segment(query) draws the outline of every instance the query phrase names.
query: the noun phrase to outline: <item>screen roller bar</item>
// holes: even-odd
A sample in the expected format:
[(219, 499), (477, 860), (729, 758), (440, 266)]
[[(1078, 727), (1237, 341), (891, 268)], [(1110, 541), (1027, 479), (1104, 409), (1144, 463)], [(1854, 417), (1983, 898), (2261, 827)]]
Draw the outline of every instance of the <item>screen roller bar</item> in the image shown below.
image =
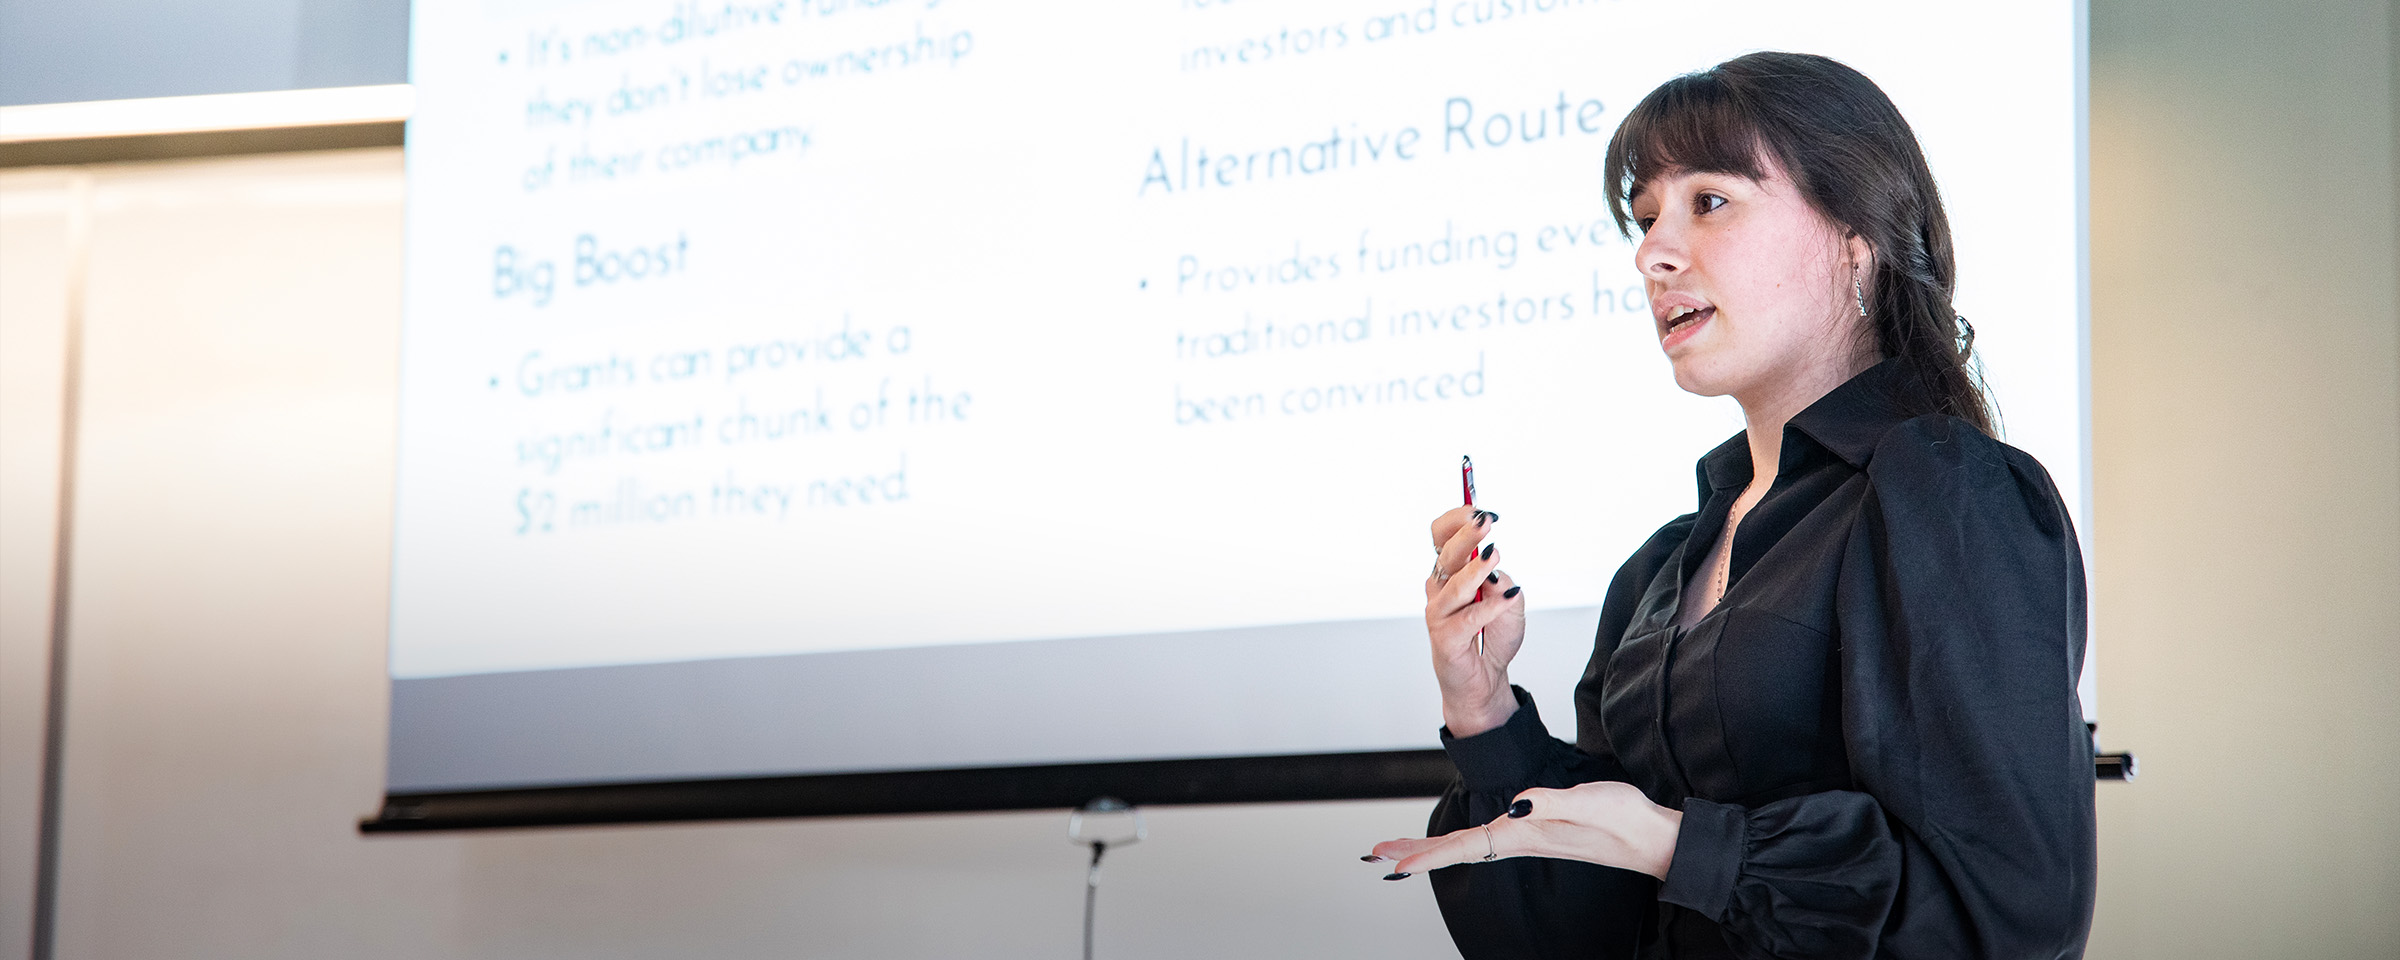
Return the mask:
[[(1103, 795), (1141, 805), (1389, 799), (1439, 796), (1457, 776), (1443, 750), (1417, 750), (1312, 755), (1122, 762), (701, 780), (390, 795), (377, 816), (360, 821), (362, 833), (417, 832), (548, 826), (1072, 808)], [(2136, 771), (2131, 753), (2095, 756), (2096, 780), (2130, 780)]]
[(2086, 728), (2091, 740), (2095, 766), (2095, 779), (2102, 781), (2129, 781), (2137, 775), (2137, 765), (2134, 755), (2128, 752), (2110, 753), (2103, 752), (2098, 743), (2096, 722), (2086, 722)]
[(390, 795), (378, 816), (360, 822), (365, 833), (654, 822), (1072, 808), (1100, 796), (1114, 796), (1136, 805), (1385, 799), (1438, 796), (1457, 775), (1443, 751), (1434, 750), (1117, 762), (704, 780)]

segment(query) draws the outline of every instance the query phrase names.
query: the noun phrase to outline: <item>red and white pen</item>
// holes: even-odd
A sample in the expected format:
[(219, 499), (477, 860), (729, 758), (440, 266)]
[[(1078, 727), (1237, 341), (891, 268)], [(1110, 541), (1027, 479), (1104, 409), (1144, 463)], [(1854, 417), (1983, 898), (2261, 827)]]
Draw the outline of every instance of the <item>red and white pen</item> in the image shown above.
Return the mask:
[[(1471, 507), (1475, 505), (1475, 493), (1474, 472), (1470, 456), (1462, 455), (1461, 468), (1461, 480), (1465, 506)], [(1482, 598), (1482, 587), (1478, 585), (1474, 601), (1479, 603)]]

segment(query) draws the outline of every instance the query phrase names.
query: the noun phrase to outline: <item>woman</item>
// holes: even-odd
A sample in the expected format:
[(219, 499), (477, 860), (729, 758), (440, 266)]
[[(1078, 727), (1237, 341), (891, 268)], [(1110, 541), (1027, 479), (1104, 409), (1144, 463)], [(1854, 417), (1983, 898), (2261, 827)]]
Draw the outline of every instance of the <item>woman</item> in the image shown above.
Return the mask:
[(2075, 694), (2085, 628), (2084, 580), (2075, 535), (2053, 482), (2033, 458), (1996, 440), (1970, 361), (1972, 330), (1950, 310), (1955, 267), (1945, 214), (1913, 132), (1873, 82), (1829, 58), (1761, 52), (1664, 84), (1627, 116), (1607, 150), (1612, 214), (1642, 233), (1636, 250), (1663, 349), (1683, 390), (1737, 399), (1748, 427), (1699, 461), (1700, 510), (1667, 523), (1622, 567), (1607, 592), (1593, 656), (1577, 691), (1577, 742), (1554, 740), (1506, 669), (1523, 636), (1526, 596), (1499, 566), (1494, 514), (1462, 507), (1438, 517), (1426, 613), (1447, 726), (1441, 736), (1462, 777), (1435, 808), (1426, 839), (1387, 841), (1367, 859), (1392, 862), (1390, 880), (1428, 871), (1446, 920), (1465, 957), (2079, 957), (2092, 909), (2095, 847), (2090, 746)]

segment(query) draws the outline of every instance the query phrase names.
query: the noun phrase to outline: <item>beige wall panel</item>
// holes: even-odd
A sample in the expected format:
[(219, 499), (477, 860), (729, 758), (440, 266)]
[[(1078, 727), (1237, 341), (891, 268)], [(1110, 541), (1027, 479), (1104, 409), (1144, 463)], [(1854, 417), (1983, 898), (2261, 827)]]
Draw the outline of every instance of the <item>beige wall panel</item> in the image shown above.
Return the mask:
[(2139, 751), (2141, 779), (2101, 790), (2101, 923), (2092, 955), (2110, 958), (2392, 958), (2400, 947), (2400, 625), (2400, 311), (2396, 311), (2391, 3), (2276, 5), (2110, 1), (2092, 4), (2093, 341), (2097, 575), (2104, 741)]
[(29, 941), (35, 870), (61, 434), (64, 335), (66, 330), (69, 175), (58, 170), (0, 173), (0, 957), (21, 957)]
[(383, 687), (365, 680), (381, 670), (398, 301), (401, 197), (397, 152), (381, 150), (99, 169), (94, 194), (69, 706), (60, 957), (93, 959), (444, 956), (447, 851), (429, 846), (362, 845), (349, 822), (378, 798)]

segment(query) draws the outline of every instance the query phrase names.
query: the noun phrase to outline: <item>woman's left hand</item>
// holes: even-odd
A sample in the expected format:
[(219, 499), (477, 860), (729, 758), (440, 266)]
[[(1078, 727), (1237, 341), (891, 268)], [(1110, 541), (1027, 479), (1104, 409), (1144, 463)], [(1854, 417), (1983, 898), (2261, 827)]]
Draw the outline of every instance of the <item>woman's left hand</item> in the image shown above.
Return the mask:
[(1671, 863), (1683, 814), (1652, 802), (1637, 788), (1624, 782), (1596, 781), (1564, 789), (1533, 788), (1518, 794), (1508, 813), (1486, 824), (1431, 838), (1390, 840), (1373, 847), (1374, 858), (1395, 862), (1390, 880), (1446, 866), (1510, 857), (1529, 856), (1576, 860), (1638, 871), (1663, 880)]

